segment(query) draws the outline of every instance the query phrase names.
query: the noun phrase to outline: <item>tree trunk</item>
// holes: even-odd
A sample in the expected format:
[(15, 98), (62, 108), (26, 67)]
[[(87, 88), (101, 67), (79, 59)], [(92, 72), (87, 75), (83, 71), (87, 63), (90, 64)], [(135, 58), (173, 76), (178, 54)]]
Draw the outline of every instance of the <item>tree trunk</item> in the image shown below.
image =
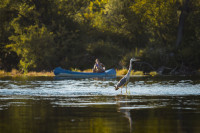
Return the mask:
[(177, 48), (180, 44), (182, 40), (183, 32), (184, 23), (186, 15), (187, 9), (188, 11), (188, 6), (189, 0), (185, 0), (184, 4), (183, 5), (181, 10), (181, 14), (179, 20), (178, 32), (177, 35), (176, 46)]

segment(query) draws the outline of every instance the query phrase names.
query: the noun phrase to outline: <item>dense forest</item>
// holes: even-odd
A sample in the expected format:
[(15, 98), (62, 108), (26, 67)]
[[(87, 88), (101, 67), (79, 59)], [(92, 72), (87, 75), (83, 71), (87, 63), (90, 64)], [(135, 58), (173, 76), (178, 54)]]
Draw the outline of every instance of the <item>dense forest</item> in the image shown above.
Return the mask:
[(136, 64), (135, 69), (146, 69), (145, 64), (150, 64), (152, 69), (158, 70), (161, 66), (168, 68), (172, 71), (177, 71), (192, 72), (200, 69), (200, 0), (0, 0), (0, 69), (8, 71), (14, 68), (23, 72), (34, 71), (52, 71), (55, 67), (60, 66), (68, 69), (72, 68), (85, 69), (92, 68), (94, 63), (95, 58), (99, 58), (101, 62), (105, 64), (107, 68), (119, 68), (127, 67), (131, 57), (139, 58), (144, 64)]

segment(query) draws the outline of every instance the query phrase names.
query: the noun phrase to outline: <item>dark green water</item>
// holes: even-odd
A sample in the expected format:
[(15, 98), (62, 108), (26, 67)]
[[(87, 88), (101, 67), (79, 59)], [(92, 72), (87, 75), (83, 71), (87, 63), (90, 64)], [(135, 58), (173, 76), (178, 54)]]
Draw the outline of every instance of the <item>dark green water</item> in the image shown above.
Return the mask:
[(30, 77), (12, 78), (7, 77), (3, 78), (0, 78), (0, 133), (68, 133), (149, 133), (200, 133), (200, 81), (198, 77), (156, 77), (152, 78), (148, 77), (142, 78), (131, 78), (128, 88), (131, 94), (125, 95), (125, 88), (121, 95), (121, 91), (115, 91), (113, 85), (115, 85), (119, 79), (119, 78), (107, 80), (99, 79), (56, 80), (50, 77)]

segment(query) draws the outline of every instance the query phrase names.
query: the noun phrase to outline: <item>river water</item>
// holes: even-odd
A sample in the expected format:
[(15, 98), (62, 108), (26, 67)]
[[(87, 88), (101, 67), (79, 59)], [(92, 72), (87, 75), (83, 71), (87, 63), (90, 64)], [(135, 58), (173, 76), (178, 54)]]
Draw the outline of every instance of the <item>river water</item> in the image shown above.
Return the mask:
[(119, 81), (120, 77), (112, 79), (56, 79), (52, 77), (4, 77), (0, 78), (0, 133), (85, 133), (149, 133), (200, 133), (200, 78), (192, 76), (188, 77), (181, 76), (179, 77), (163, 76), (165, 77), (131, 77), (127, 88), (128, 92), (126, 95), (126, 89), (115, 91), (114, 85)]

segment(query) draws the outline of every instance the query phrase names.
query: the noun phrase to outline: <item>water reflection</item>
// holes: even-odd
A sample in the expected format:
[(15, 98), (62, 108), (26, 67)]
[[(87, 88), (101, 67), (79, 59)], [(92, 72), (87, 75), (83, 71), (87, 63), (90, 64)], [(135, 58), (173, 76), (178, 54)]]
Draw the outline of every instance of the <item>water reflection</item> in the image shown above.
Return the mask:
[(200, 84), (199, 79), (182, 78), (178, 79), (174, 78), (165, 79), (149, 78), (131, 78), (128, 86), (130, 89), (130, 95), (122, 95), (120, 91), (115, 91), (113, 85), (120, 79), (73, 79), (55, 80), (52, 78), (40, 78), (0, 78), (0, 132), (4, 133), (8, 132), (13, 133), (30, 132), (35, 133), (42, 132), (46, 132), (65, 133), (63, 132), (76, 133), (82, 132), (89, 133), (131, 133), (152, 132), (156, 133), (183, 132), (199, 133), (200, 131), (199, 123), (200, 119)]
[(116, 96), (115, 97), (117, 104), (118, 108), (118, 112), (119, 112), (123, 113), (125, 118), (127, 118), (129, 125), (130, 133), (132, 132), (132, 120), (130, 110), (132, 109), (129, 109), (128, 102), (129, 102), (127, 98), (127, 94), (126, 96), (118, 95)]
[(132, 133), (143, 132), (165, 133), (170, 132), (185, 132), (187, 131), (197, 133), (200, 131), (199, 123), (200, 117), (200, 101), (199, 96), (177, 96), (173, 97), (169, 96), (130, 96), (118, 95), (116, 96), (92, 96), (70, 97), (45, 97), (11, 96), (13, 97), (5, 96), (0, 96), (0, 131), (3, 132), (15, 133), (22, 132), (55, 132), (60, 133), (68, 131), (72, 133), (85, 132), (89, 132), (94, 133), (99, 132), (104, 133), (117, 133), (128, 132)]

